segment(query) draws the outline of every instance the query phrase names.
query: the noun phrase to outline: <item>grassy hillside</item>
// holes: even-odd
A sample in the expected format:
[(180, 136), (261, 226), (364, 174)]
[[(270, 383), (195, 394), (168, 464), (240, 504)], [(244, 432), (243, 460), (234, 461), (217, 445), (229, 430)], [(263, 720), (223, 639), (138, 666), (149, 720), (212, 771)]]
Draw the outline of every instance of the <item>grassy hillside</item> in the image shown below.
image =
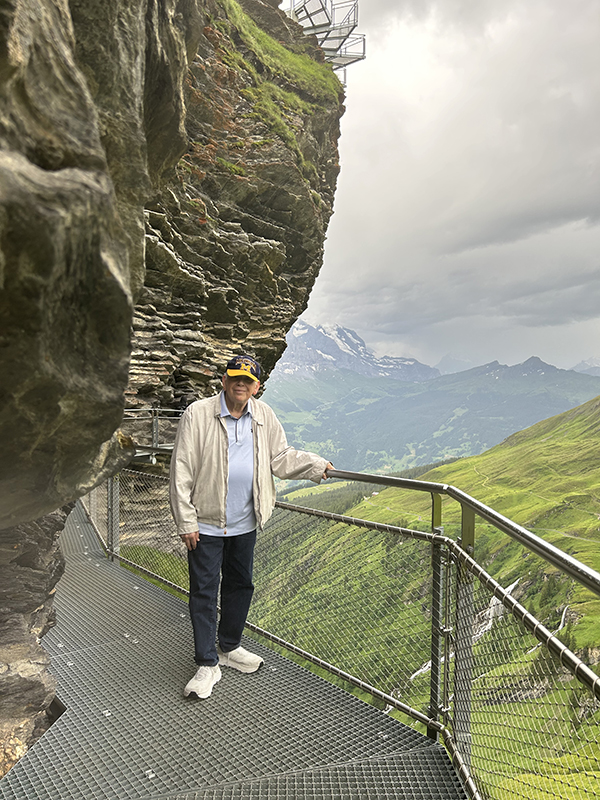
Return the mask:
[[(482, 454), (439, 467), (423, 475), (421, 479), (454, 485), (531, 530), (594, 569), (600, 572), (600, 398), (595, 398), (579, 407), (544, 421), (511, 436), (499, 445)], [(524, 554), (523, 548), (485, 523), (477, 523), (475, 557), (504, 584), (508, 585), (526, 570), (529, 575), (527, 591), (531, 608), (552, 624), (547, 607), (542, 609), (539, 604), (550, 599), (555, 610), (568, 601), (576, 625), (573, 629), (578, 647), (600, 648), (600, 601), (589, 592), (559, 578), (554, 569), (534, 556)], [(349, 512), (356, 517), (421, 528), (430, 516), (428, 495), (387, 488), (379, 494), (361, 502)], [(447, 533), (456, 537), (459, 527), (460, 505), (445, 497), (443, 504), (443, 518)]]
[(496, 362), (457, 374), (444, 376), (422, 383), (412, 383), (386, 378), (370, 378), (345, 370), (317, 372), (314, 377), (283, 376), (268, 384), (263, 398), (276, 410), (291, 443), (323, 454), (344, 469), (390, 472), (455, 457), (464, 457), (480, 453), (497, 444), (513, 433), (588, 400), (600, 393), (600, 378), (555, 368), (534, 358), (521, 365), (506, 367)]
[[(392, 535), (283, 517), (259, 544), (267, 558), (261, 564), (258, 595), (253, 608), (261, 624), (399, 697), (413, 707), (427, 712), (430, 672), (419, 669), (429, 657), (431, 571), (428, 546)], [(599, 778), (600, 748), (597, 735), (600, 709), (570, 675), (511, 617), (506, 614), (474, 642), (472, 693), (473, 765), (486, 798), (546, 800), (556, 796), (578, 800), (594, 795)], [(577, 408), (532, 426), (483, 454), (437, 467), (419, 477), (458, 487), (520, 523), (600, 572), (600, 397)], [(477, 522), (475, 557), (504, 587), (518, 580), (512, 594), (553, 632), (560, 628), (566, 608), (566, 623), (557, 636), (598, 672), (600, 665), (600, 600), (491, 526)], [(351, 516), (427, 530), (430, 518), (430, 495), (395, 489), (379, 489), (360, 483), (361, 502), (344, 511)], [(291, 491), (284, 499), (321, 508), (352, 498), (352, 484), (343, 483)], [(459, 534), (460, 508), (452, 499), (443, 501), (445, 532), (455, 538)], [(475, 605), (478, 620), (490, 596), (475, 583)]]

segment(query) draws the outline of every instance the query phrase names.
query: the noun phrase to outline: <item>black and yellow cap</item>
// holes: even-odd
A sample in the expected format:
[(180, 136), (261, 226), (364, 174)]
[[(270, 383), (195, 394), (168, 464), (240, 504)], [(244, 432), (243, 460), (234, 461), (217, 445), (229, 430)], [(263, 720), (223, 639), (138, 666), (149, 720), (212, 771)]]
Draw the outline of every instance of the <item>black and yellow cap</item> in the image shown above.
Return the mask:
[(252, 378), (255, 382), (260, 382), (261, 368), (257, 361), (251, 357), (246, 355), (237, 355), (230, 360), (226, 366), (226, 373), (228, 377), (246, 376)]

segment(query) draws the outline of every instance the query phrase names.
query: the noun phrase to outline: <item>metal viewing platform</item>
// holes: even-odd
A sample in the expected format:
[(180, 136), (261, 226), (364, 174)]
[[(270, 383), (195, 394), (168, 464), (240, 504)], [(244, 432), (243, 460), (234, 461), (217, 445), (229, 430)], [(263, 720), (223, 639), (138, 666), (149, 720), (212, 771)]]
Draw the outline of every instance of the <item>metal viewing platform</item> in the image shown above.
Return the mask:
[(315, 35), (320, 46), (324, 52), (326, 61), (332, 63), (334, 70), (343, 70), (344, 82), (346, 67), (365, 58), (365, 35), (355, 32), (358, 25), (358, 0), (298, 0), (290, 0), (289, 7), (285, 9), (289, 17), (303, 26), (306, 35)]
[[(245, 675), (223, 668), (223, 677), (208, 701), (184, 700), (181, 690), (194, 671), (191, 630), (185, 598), (188, 582), (185, 551), (169, 513), (168, 480), (164, 476), (128, 469), (89, 492), (70, 517), (60, 541), (68, 564), (55, 598), (59, 624), (43, 639), (52, 656), (63, 715), (0, 783), (0, 800), (87, 800), (125, 798), (176, 800), (268, 798), (355, 800), (359, 798), (504, 800), (600, 797), (600, 668), (591, 650), (574, 651), (566, 616), (579, 591), (600, 597), (600, 573), (450, 484), (331, 470), (328, 476), (364, 486), (363, 502), (380, 486), (392, 489), (393, 503), (408, 491), (423, 496), (419, 530), (281, 502), (256, 542), (254, 594), (245, 644), (262, 655), (266, 663), (257, 674)], [(517, 579), (505, 589), (479, 561), (491, 534), (500, 555), (514, 560)], [(154, 410), (150, 448), (167, 446), (175, 420)], [(546, 570), (553, 569), (567, 592), (562, 606), (543, 600)], [(136, 418), (129, 423), (139, 445), (148, 435), (148, 420)], [(529, 611), (534, 597), (537, 615)]]

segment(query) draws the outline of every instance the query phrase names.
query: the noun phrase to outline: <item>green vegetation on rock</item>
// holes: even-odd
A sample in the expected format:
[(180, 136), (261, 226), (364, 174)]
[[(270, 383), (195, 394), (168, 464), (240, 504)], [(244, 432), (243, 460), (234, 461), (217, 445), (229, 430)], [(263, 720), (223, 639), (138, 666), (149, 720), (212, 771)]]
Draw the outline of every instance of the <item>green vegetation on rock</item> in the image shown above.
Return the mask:
[(268, 68), (274, 78), (281, 78), (297, 87), (305, 94), (319, 103), (338, 105), (343, 94), (342, 87), (330, 64), (323, 62), (318, 62), (307, 54), (293, 52), (281, 44), (256, 25), (235, 0), (219, 0), (229, 19), (236, 29), (245, 46), (256, 55), (262, 64)]
[(233, 174), (241, 176), (245, 175), (245, 171), (244, 168), (225, 159), (218, 156), (215, 160), (218, 165), (223, 169)]
[[(239, 92), (252, 106), (252, 115), (266, 124), (285, 144), (297, 156), (300, 169), (307, 180), (314, 182), (318, 178), (315, 166), (303, 151), (298, 139), (302, 128), (299, 119), (309, 117), (327, 108), (339, 108), (343, 98), (343, 89), (330, 64), (317, 61), (308, 53), (294, 52), (277, 41), (258, 26), (235, 0), (219, 0), (227, 16), (227, 20), (215, 20), (214, 25), (231, 41), (231, 47), (222, 52), (222, 60), (232, 68), (250, 75), (253, 83)], [(231, 40), (237, 35), (248, 52), (245, 56), (238, 51)]]

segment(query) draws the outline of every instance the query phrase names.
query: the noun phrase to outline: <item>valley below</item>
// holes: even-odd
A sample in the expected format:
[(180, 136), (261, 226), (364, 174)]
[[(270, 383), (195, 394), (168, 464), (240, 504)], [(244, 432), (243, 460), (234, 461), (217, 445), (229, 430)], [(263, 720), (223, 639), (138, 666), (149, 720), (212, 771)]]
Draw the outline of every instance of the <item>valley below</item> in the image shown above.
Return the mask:
[(560, 369), (535, 357), (510, 367), (495, 361), (463, 371), (443, 375), (436, 369), (409, 358), (375, 357), (355, 331), (338, 326), (311, 326), (300, 320), (287, 336), (287, 349), (270, 376), (262, 397), (276, 412), (292, 445), (325, 455), (340, 469), (387, 473), (480, 454), (517, 432), (576, 407), (600, 395), (600, 376), (573, 370)]
[(558, 369), (533, 358), (523, 364), (510, 367), (495, 362), (463, 372), (420, 382), (412, 382), (363, 376), (349, 370), (323, 370), (310, 377), (302, 375), (276, 376), (268, 384), (264, 398), (276, 411), (292, 444), (322, 453), (341, 469), (389, 472), (454, 458), (480, 454), (513, 434), (542, 420), (566, 411), (600, 394), (600, 378)]

